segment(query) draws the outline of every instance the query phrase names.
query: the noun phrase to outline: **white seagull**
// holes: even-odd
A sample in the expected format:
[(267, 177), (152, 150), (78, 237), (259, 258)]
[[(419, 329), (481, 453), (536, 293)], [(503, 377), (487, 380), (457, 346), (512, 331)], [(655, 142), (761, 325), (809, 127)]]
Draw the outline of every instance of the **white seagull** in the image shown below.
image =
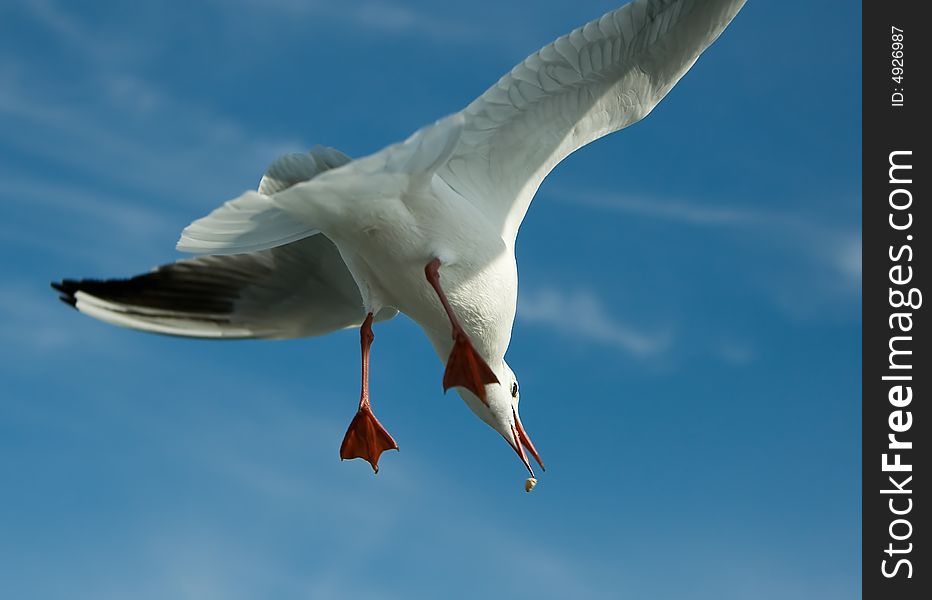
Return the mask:
[(331, 148), (316, 147), (305, 154), (290, 154), (273, 161), (256, 191), (248, 191), (185, 228), (177, 245), (179, 251), (204, 255), (159, 267), (149, 273), (122, 280), (66, 280), (53, 284), (65, 301), (83, 313), (114, 324), (156, 333), (201, 338), (292, 338), (320, 335), (343, 328), (360, 327), (362, 354), (362, 389), (358, 408), (339, 450), (342, 459), (364, 458), (377, 473), (381, 453), (399, 446), (373, 414), (368, 389), (368, 369), (373, 323), (405, 313), (422, 327), (445, 366), (443, 390), (455, 387), (470, 409), (505, 438), (534, 478), (525, 450), (544, 466), (519, 417), (519, 383), (505, 359), (516, 311), (517, 271), (514, 249), (519, 226), (540, 184), (553, 167), (579, 147), (645, 118), (732, 20), (746, 0), (637, 0), (569, 33), (525, 59), (465, 109), (421, 129), (406, 140), (356, 161)]

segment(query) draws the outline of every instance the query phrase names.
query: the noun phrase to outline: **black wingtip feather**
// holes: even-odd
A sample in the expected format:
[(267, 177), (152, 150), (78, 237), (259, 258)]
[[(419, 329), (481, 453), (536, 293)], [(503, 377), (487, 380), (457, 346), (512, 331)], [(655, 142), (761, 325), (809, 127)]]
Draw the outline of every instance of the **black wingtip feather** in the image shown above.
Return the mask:
[(76, 309), (77, 300), (76, 299), (75, 294), (78, 289), (77, 281), (65, 279), (60, 282), (51, 282), (51, 287), (59, 293), (59, 299), (64, 303)]
[(107, 280), (89, 279), (76, 280), (66, 279), (51, 283), (51, 287), (58, 291), (61, 301), (77, 309), (77, 293), (81, 292), (103, 300), (124, 306), (128, 310), (134, 307), (195, 315), (227, 315), (233, 311), (233, 302), (237, 298), (242, 282), (213, 275), (209, 269), (198, 268), (196, 263), (184, 261), (160, 267), (153, 271), (127, 279), (111, 279)]

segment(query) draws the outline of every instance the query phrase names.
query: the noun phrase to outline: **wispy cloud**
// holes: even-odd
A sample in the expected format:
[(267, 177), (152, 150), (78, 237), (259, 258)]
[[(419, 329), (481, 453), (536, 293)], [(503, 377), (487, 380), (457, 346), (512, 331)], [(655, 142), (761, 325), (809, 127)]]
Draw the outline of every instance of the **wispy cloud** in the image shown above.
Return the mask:
[(42, 352), (57, 349), (71, 345), (74, 340), (73, 333), (61, 325), (62, 311), (55, 306), (57, 313), (48, 308), (51, 292), (40, 299), (37, 291), (21, 284), (3, 284), (0, 288), (0, 313), (4, 314), (0, 320), (0, 340), (5, 348), (14, 348), (18, 351)]
[(70, 186), (43, 181), (28, 179), (0, 171), (0, 177), (4, 182), (4, 192), (8, 194), (11, 200), (10, 205), (21, 203), (47, 210), (60, 217), (73, 216), (91, 219), (107, 226), (105, 230), (106, 234), (125, 236), (136, 239), (156, 233), (162, 233), (175, 224), (163, 214), (137, 205), (125, 199), (110, 198), (105, 194), (78, 186)]
[(646, 357), (655, 355), (668, 349), (673, 339), (672, 331), (666, 330), (650, 333), (636, 330), (613, 317), (598, 297), (592, 291), (582, 290), (567, 292), (554, 288), (544, 288), (520, 293), (517, 317), (523, 322), (544, 326), (565, 335), (593, 342), (609, 345), (625, 351), (636, 357)]
[[(415, 35), (425, 39), (446, 42), (468, 41), (481, 31), (479, 24), (446, 19), (421, 7), (417, 8), (390, 0), (348, 0), (338, 3), (315, 0), (239, 0), (238, 4), (242, 10), (250, 11), (253, 19), (288, 19), (303, 18), (308, 26), (313, 26), (320, 19), (346, 27), (365, 30), (368, 34), (379, 33), (390, 35)], [(229, 2), (221, 2), (224, 10), (228, 10)]]
[[(755, 267), (740, 271), (747, 279), (740, 285), (749, 290), (757, 290), (762, 300), (793, 321), (824, 317), (831, 306), (838, 315), (839, 302), (848, 308), (860, 292), (861, 268), (861, 241), (859, 232), (818, 223), (792, 214), (717, 205), (561, 190), (548, 193), (548, 198), (621, 215), (663, 221), (727, 233), (741, 248), (753, 251), (742, 255)], [(743, 367), (757, 360), (757, 344), (744, 332), (735, 330), (732, 324), (722, 323), (710, 328), (706, 322), (681, 323), (676, 315), (659, 315), (660, 329), (646, 331), (618, 319), (617, 312), (609, 310), (596, 292), (589, 290), (567, 291), (546, 283), (542, 288), (520, 294), (517, 318), (524, 323), (543, 326), (580, 340), (616, 346), (637, 357), (666, 353), (672, 363), (678, 358), (712, 357), (732, 367)]]
[[(415, 564), (431, 564), (435, 577), (463, 577), (462, 570), (484, 573), (477, 590), (494, 589), (508, 595), (559, 598), (580, 594), (589, 598), (604, 595), (607, 582), (595, 576), (591, 558), (553, 543), (544, 529), (539, 535), (517, 530), (509, 523), (510, 513), (474, 509), (481, 505), (484, 492), (466, 487), (440, 465), (412, 454), (391, 462), (376, 478), (358, 461), (341, 463), (333, 459), (344, 424), (331, 422), (268, 389), (268, 384), (254, 385), (234, 377), (228, 382), (248, 397), (263, 397), (262, 409), (244, 406), (234, 411), (208, 400), (184, 410), (192, 413), (179, 424), (177, 413), (158, 405), (134, 414), (133, 423), (144, 423), (144, 437), (160, 452), (168, 452), (209, 486), (230, 491), (245, 506), (275, 506), (274, 513), (261, 515), (262, 529), (205, 516), (193, 522), (184, 511), (158, 506), (158, 519), (133, 533), (148, 563), (146, 587), (153, 597), (203, 597), (248, 598), (275, 590), (278, 597), (357, 598), (412, 597), (422, 584), (397, 577), (372, 577), (378, 563), (385, 570), (416, 571)], [(461, 557), (453, 562), (437, 562), (431, 540), (455, 540), (458, 548), (484, 548), (483, 552)], [(139, 583), (116, 580), (114, 597), (123, 597)], [(403, 560), (393, 553), (399, 542), (406, 548)], [(208, 430), (195, 426), (207, 419), (212, 423)], [(360, 569), (371, 575), (360, 578)], [(516, 484), (514, 493), (524, 494)], [(274, 547), (264, 546), (274, 539)]]
[(846, 274), (851, 281), (856, 283), (861, 281), (862, 273), (862, 243), (860, 235), (852, 234), (847, 236), (843, 236), (839, 238), (830, 250), (829, 260), (840, 273)]
[(746, 342), (732, 339), (728, 339), (712, 345), (712, 352), (726, 364), (737, 367), (745, 366), (753, 362), (756, 358), (756, 351), (751, 345)]
[[(99, 267), (140, 270), (139, 259), (145, 256), (165, 256), (158, 248), (170, 251), (179, 231), (192, 219), (256, 182), (263, 166), (282, 153), (307, 148), (301, 141), (269, 138), (193, 102), (172, 95), (154, 83), (99, 59), (110, 51), (98, 50), (94, 37), (81, 34), (81, 25), (46, 0), (33, 5), (56, 32), (72, 32), (67, 39), (87, 57), (84, 76), (65, 81), (49, 76), (30, 56), (4, 56), (0, 68), (0, 142), (17, 157), (29, 157), (27, 169), (12, 161), (0, 169), (4, 183), (0, 198), (9, 211), (0, 228), (0, 242), (11, 248), (85, 257)], [(147, 269), (155, 260), (150, 258), (140, 266)]]
[(805, 252), (814, 261), (830, 267), (840, 277), (853, 285), (859, 284), (861, 278), (860, 233), (856, 231), (821, 226), (796, 215), (739, 208), (697, 204), (660, 198), (647, 198), (562, 190), (553, 194), (554, 199), (607, 211), (649, 218), (666, 220), (700, 226), (747, 230), (752, 235), (768, 234), (781, 236), (790, 252)]
[(33, 18), (37, 22), (44, 26), (57, 38), (72, 44), (82, 50), (88, 51), (93, 48), (97, 48), (99, 40), (90, 34), (73, 16), (62, 10), (51, 0), (28, 0), (22, 4)]
[(107, 344), (84, 344), (93, 337), (112, 337), (111, 333), (86, 321), (76, 323), (75, 315), (58, 301), (53, 291), (45, 283), (9, 280), (0, 284), (0, 358), (5, 356), (4, 367), (21, 364), (22, 356), (51, 355), (81, 346), (88, 348), (107, 348), (108, 352), (118, 352), (122, 350), (116, 339), (109, 339)]
[[(86, 105), (52, 100), (65, 96), (54, 82), (44, 82), (39, 86), (28, 86), (5, 80), (0, 93), (0, 121), (16, 121), (3, 135), (5, 141), (21, 152), (148, 193), (161, 192), (169, 203), (182, 204), (179, 193), (192, 196), (216, 193), (219, 184), (229, 180), (229, 173), (246, 173), (258, 171), (278, 154), (306, 146), (294, 140), (271, 140), (252, 135), (233, 121), (214, 114), (203, 108), (180, 101), (159, 90), (152, 84), (131, 76), (102, 71), (90, 75), (86, 84), (109, 92), (102, 98), (96, 93), (94, 104)], [(153, 131), (150, 125), (154, 121), (165, 124), (165, 129)], [(205, 199), (205, 205), (224, 199)]]
[(90, 13), (81, 15), (66, 3), (49, 0), (25, 0), (19, 4), (31, 21), (48, 31), (50, 39), (67, 50), (70, 56), (75, 56), (90, 63), (120, 65), (129, 65), (148, 53), (148, 49), (135, 38), (132, 32), (122, 30), (106, 34), (95, 28), (87, 18)]
[[(212, 196), (231, 175), (255, 173), (280, 153), (301, 149), (308, 145), (298, 139), (278, 139), (248, 130), (237, 121), (191, 99), (175, 95), (154, 81), (141, 75), (149, 51), (145, 33), (94, 29), (72, 10), (51, 0), (30, 0), (23, 4), (27, 15), (50, 32), (53, 38), (66, 48), (66, 55), (83, 59), (65, 69), (58, 65), (51, 69), (37, 56), (22, 54), (0, 56), (0, 139), (18, 154), (41, 159), (53, 173), (76, 172), (86, 180), (90, 175), (140, 194), (160, 194), (162, 202), (185, 204), (189, 197), (203, 197), (205, 207), (227, 199)], [(37, 182), (43, 182), (42, 174), (33, 174)]]
[[(153, 210), (133, 198), (112, 198), (93, 186), (78, 184), (59, 184), (9, 173), (0, 170), (0, 177), (5, 183), (1, 196), (8, 210), (8, 220), (0, 225), (0, 244), (4, 244), (25, 256), (37, 252), (56, 256), (58, 260), (78, 257), (101, 272), (128, 273), (153, 266), (153, 256), (165, 256), (184, 222), (184, 216), (178, 211)], [(63, 273), (45, 273), (43, 277), (59, 277)]]
[(443, 19), (393, 2), (382, 0), (361, 2), (352, 14), (354, 19), (358, 24), (370, 28), (399, 33), (408, 32), (416, 32), (428, 38), (440, 41), (460, 41), (470, 39), (470, 34), (478, 33), (478, 28), (471, 24)]
[(715, 225), (728, 226), (761, 223), (767, 220), (767, 216), (749, 211), (723, 207), (697, 206), (689, 203), (612, 195), (603, 195), (592, 193), (574, 193), (568, 196), (564, 191), (555, 196), (564, 201), (568, 200), (574, 203), (610, 211), (702, 225)]

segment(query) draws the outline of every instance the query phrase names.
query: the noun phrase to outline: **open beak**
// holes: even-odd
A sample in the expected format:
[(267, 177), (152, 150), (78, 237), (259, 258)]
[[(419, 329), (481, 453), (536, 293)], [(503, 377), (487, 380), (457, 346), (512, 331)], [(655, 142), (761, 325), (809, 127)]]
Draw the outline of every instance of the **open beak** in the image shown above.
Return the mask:
[(523, 426), (517, 412), (513, 410), (514, 420), (512, 427), (512, 440), (508, 440), (528, 470), (533, 478), (534, 474), (526, 454), (524, 450), (527, 449), (544, 471), (546, 471), (539, 454)]

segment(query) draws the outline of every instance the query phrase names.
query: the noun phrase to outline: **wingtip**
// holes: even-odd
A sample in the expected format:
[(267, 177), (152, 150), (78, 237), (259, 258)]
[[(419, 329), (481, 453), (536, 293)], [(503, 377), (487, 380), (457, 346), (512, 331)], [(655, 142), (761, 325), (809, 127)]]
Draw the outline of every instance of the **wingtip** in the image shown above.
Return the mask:
[(189, 254), (206, 254), (208, 251), (192, 239), (188, 234), (191, 226), (189, 224), (182, 233), (175, 245), (175, 250), (182, 253)]
[(59, 300), (77, 310), (77, 300), (75, 295), (78, 290), (77, 281), (66, 279), (59, 281), (54, 281), (50, 282), (50, 287), (59, 293)]

